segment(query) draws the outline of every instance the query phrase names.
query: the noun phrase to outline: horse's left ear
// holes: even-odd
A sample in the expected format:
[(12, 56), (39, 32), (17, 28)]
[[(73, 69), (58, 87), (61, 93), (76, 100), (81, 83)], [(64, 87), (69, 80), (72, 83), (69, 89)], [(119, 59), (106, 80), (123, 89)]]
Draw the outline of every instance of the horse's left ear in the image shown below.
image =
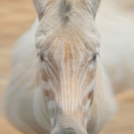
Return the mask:
[(94, 18), (96, 17), (96, 14), (101, 1), (102, 0), (89, 0), (87, 1), (91, 2), (91, 11)]
[(49, 0), (33, 0), (34, 5), (37, 13), (38, 15), (39, 20), (43, 17), (45, 9), (44, 10), (45, 6), (45, 2)]

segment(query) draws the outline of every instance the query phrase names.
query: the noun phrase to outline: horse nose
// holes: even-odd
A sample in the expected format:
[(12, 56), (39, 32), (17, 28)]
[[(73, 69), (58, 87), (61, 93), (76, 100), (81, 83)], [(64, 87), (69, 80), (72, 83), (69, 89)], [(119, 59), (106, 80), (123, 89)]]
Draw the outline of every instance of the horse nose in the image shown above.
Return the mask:
[(68, 128), (60, 129), (56, 129), (56, 132), (55, 130), (50, 133), (52, 134), (77, 134), (75, 130), (76, 129), (74, 129), (70, 127)]
[(76, 129), (70, 128), (65, 128), (64, 130), (63, 128), (63, 133), (61, 134), (77, 134), (75, 130)]

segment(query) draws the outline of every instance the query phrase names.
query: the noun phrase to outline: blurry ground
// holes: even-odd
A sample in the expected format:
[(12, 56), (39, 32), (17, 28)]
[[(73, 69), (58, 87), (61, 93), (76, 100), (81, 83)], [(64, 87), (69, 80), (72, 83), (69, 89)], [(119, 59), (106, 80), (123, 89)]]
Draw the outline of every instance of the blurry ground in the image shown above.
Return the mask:
[[(12, 48), (15, 41), (20, 35), (30, 27), (36, 16), (33, 6), (30, 0), (0, 0), (0, 103), (2, 100), (2, 96), (4, 92), (8, 82), (8, 78), (10, 73), (10, 61), (9, 61)], [(134, 90), (130, 90), (130, 91), (124, 93), (116, 97), (118, 102), (120, 106), (119, 111), (109, 124), (106, 125), (104, 129), (104, 134), (134, 134)], [(15, 129), (6, 121), (2, 115), (1, 110), (0, 113), (0, 134), (20, 134), (20, 132), (19, 132)], [(128, 2), (128, 8), (132, 8), (133, 11), (134, 7), (134, 1), (132, 0), (116, 0), (118, 1), (122, 1), (122, 3)], [(130, 16), (128, 15), (129, 18), (134, 17), (134, 14), (130, 14)], [(104, 0), (106, 3), (107, 4), (107, 0)], [(130, 10), (127, 11), (130, 12)]]

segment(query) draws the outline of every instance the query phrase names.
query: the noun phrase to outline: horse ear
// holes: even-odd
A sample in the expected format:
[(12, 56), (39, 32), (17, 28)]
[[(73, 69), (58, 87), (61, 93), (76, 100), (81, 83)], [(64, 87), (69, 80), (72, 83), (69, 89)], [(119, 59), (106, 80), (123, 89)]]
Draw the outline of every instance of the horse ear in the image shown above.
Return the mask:
[(33, 0), (34, 5), (37, 13), (38, 15), (39, 20), (41, 20), (42, 16), (43, 17), (45, 9), (45, 2), (48, 0)]
[(91, 10), (94, 18), (96, 17), (96, 14), (101, 1), (102, 0), (91, 0), (92, 2), (92, 6)]

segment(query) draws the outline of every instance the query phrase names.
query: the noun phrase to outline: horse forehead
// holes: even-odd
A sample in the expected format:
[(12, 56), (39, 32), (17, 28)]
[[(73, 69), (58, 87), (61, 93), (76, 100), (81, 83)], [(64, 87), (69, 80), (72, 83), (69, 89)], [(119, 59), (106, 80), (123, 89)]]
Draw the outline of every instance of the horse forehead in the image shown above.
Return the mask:
[(71, 31), (73, 28), (69, 31), (66, 29), (67, 30), (63, 30), (62, 29), (63, 33), (59, 33), (60, 29), (61, 25), (59, 28), (55, 29), (51, 32), (50, 31), (47, 35), (41, 36), (40, 35), (37, 39), (36, 47), (42, 52), (42, 50), (45, 55), (49, 53), (50, 54), (54, 56), (54, 55), (58, 54), (57, 57), (60, 58), (64, 56), (64, 58), (67, 58), (69, 56), (71, 59), (72, 57), (74, 55), (76, 56), (72, 58), (74, 58), (78, 59), (79, 55), (83, 55), (83, 57), (86, 56), (84, 57), (91, 55), (92, 53), (96, 53), (97, 43), (98, 45), (98, 40), (97, 36), (93, 33), (88, 33), (83, 30), (81, 30), (82, 28), (79, 29), (79, 30), (75, 28), (76, 29), (72, 30), (76, 32), (71, 32)]
[[(81, 43), (74, 44), (76, 43), (68, 44), (64, 44), (66, 43), (60, 44), (57, 43), (55, 44), (50, 45), (47, 49), (43, 47), (40, 49), (36, 49), (39, 50), (42, 56), (52, 62), (57, 61), (57, 63), (61, 63), (64, 59), (64, 63), (67, 63), (67, 61), (72, 61), (74, 65), (75, 64), (79, 64), (79, 62), (86, 63), (88, 59), (89, 61), (95, 54), (96, 56), (96, 50), (98, 49), (94, 48), (94, 50), (93, 50), (89, 48), (87, 48), (87, 43), (85, 47), (84, 43), (79, 44)], [(88, 46), (90, 46), (89, 43)]]

